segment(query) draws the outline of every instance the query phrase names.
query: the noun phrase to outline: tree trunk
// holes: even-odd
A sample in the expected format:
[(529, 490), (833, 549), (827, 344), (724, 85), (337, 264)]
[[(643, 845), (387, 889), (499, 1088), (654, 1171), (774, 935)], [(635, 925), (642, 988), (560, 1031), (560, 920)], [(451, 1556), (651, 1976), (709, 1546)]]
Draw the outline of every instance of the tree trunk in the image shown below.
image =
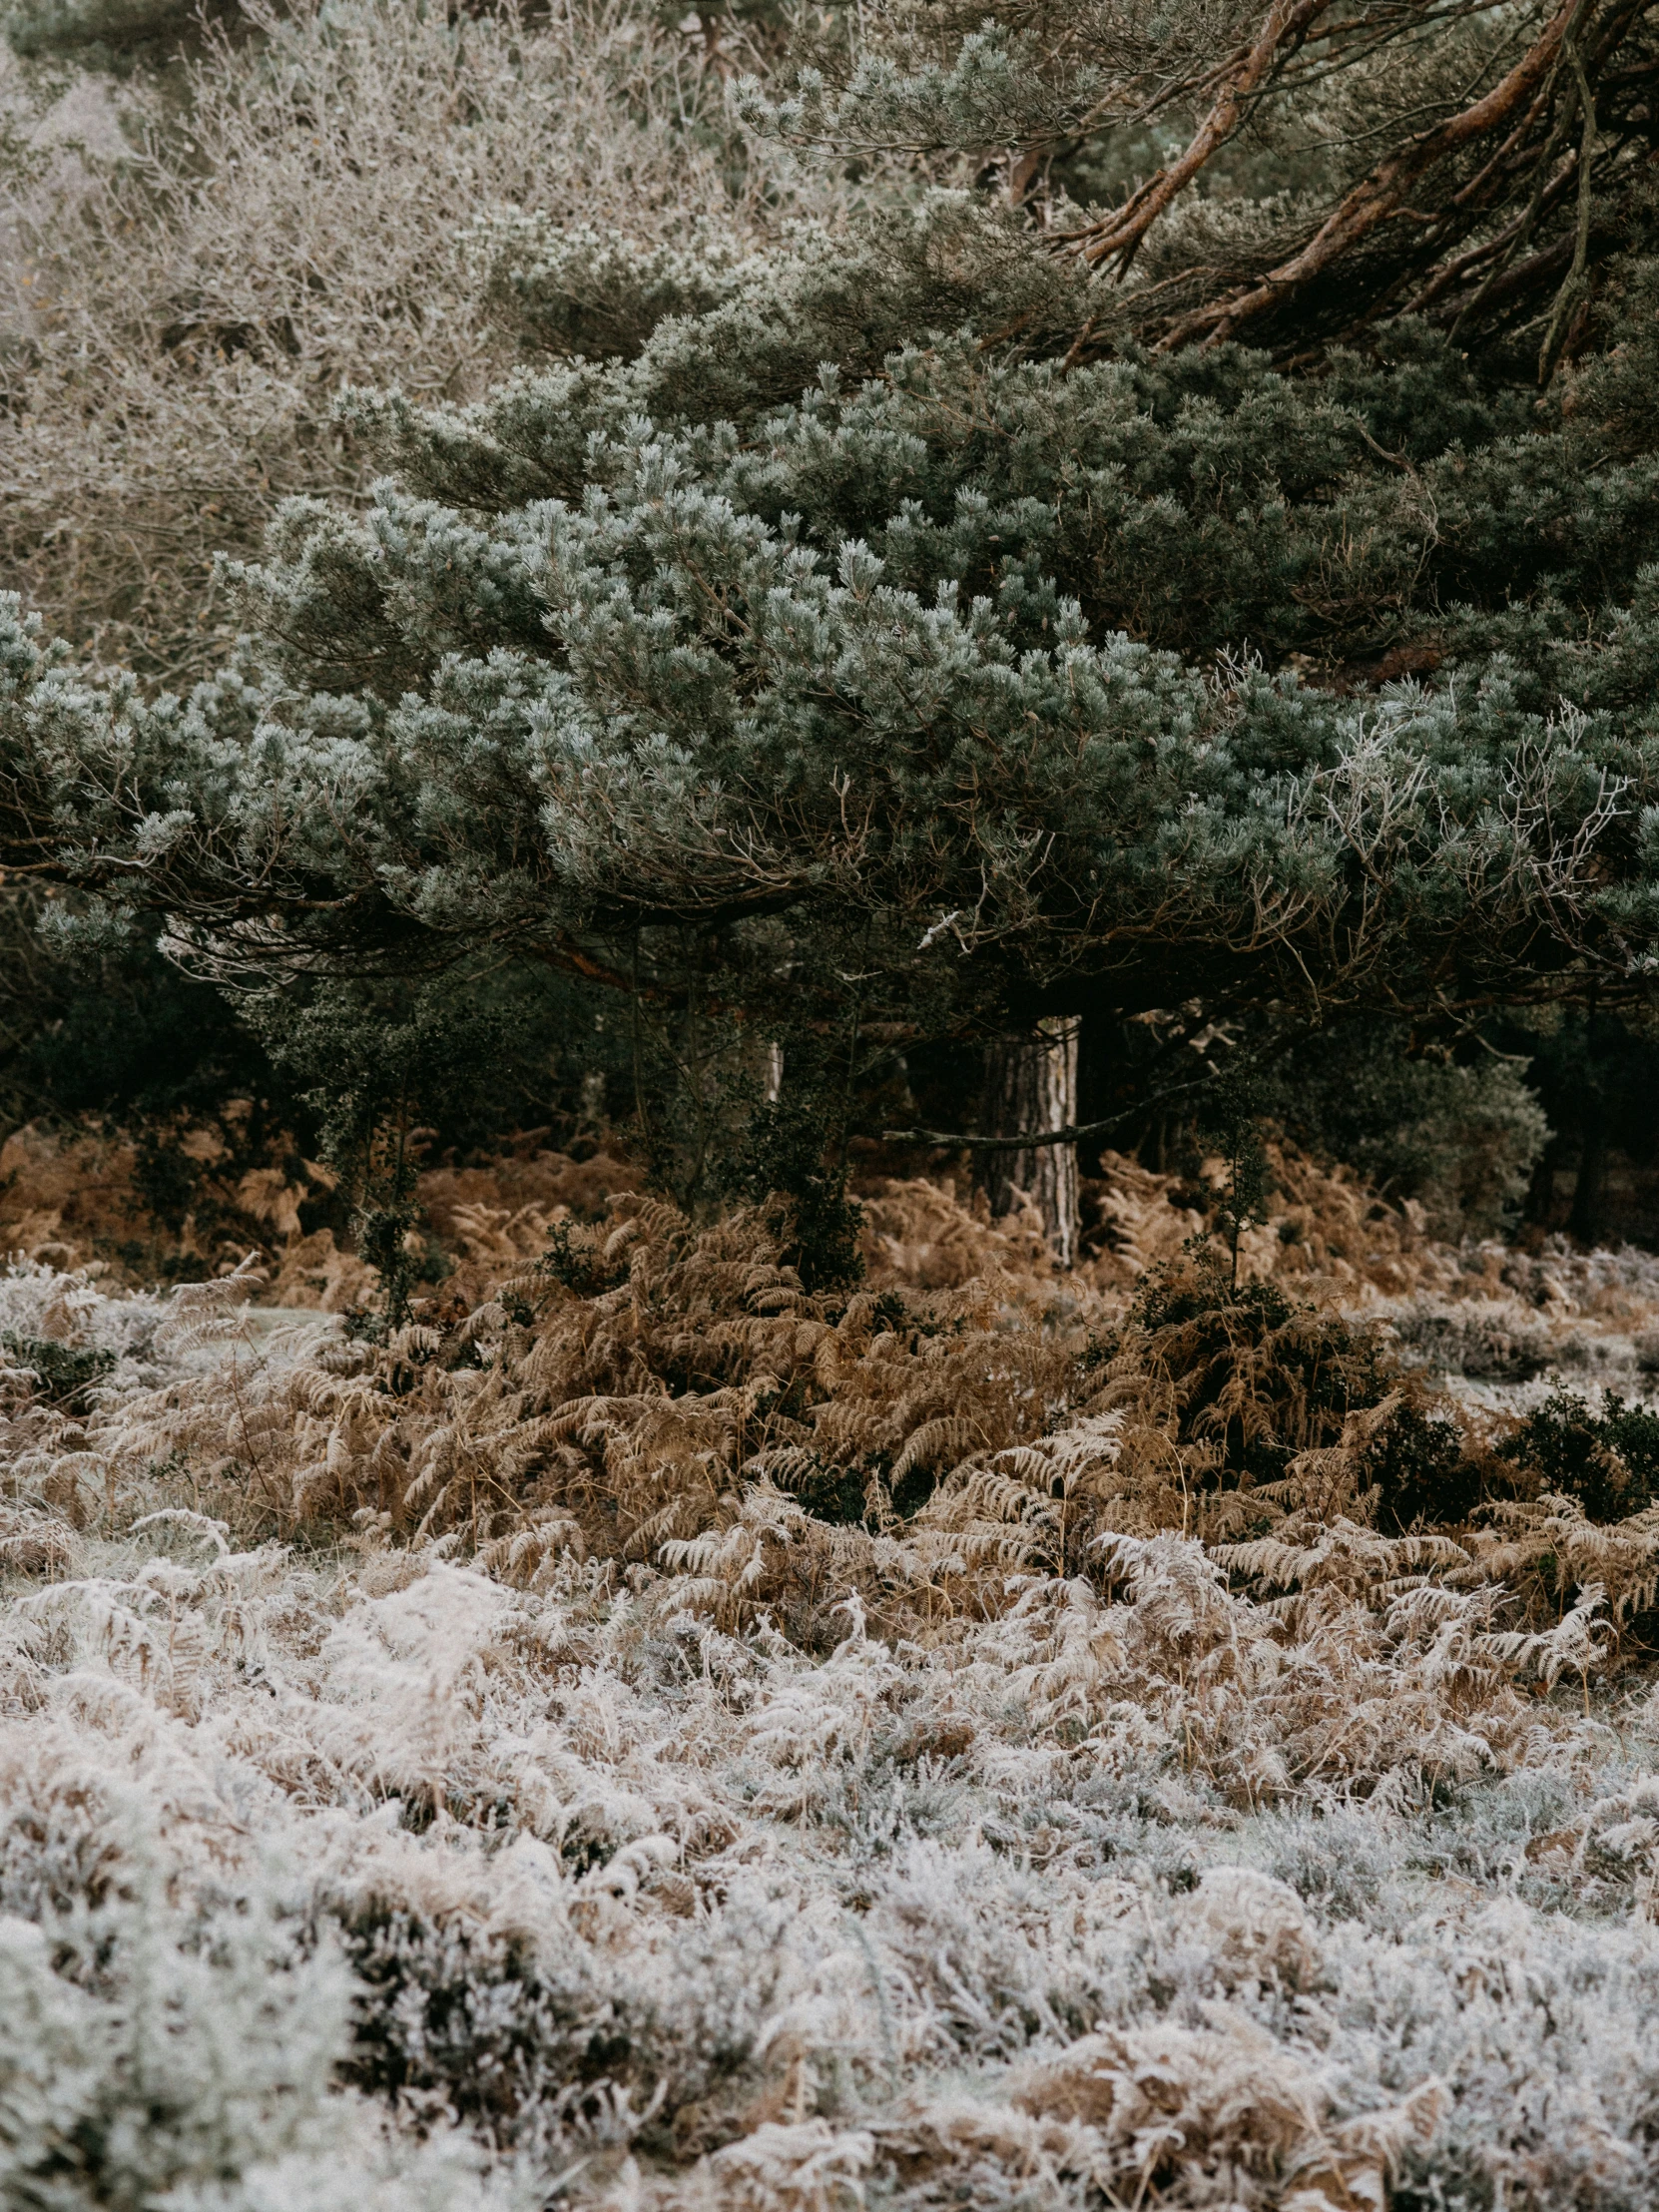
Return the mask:
[(1601, 1097), (1592, 1091), (1586, 1094), (1582, 1117), (1580, 1159), (1567, 1227), (1572, 1236), (1586, 1245), (1594, 1245), (1602, 1235), (1607, 1149), (1606, 1115)]
[[(1064, 1016), (1039, 1022), (1035, 1035), (1002, 1039), (986, 1048), (980, 1126), (982, 1135), (1007, 1135), (1058, 1129), (1076, 1124), (1078, 1112), (1078, 1019)], [(993, 1218), (1014, 1210), (1021, 1196), (1035, 1202), (1056, 1261), (1066, 1269), (1077, 1263), (1080, 1232), (1080, 1198), (1076, 1144), (1066, 1143), (1009, 1151), (988, 1151), (977, 1155), (976, 1182), (987, 1193)]]
[(1524, 1222), (1545, 1230), (1549, 1228), (1554, 1204), (1556, 1170), (1547, 1150), (1540, 1156), (1532, 1174), (1523, 1213)]

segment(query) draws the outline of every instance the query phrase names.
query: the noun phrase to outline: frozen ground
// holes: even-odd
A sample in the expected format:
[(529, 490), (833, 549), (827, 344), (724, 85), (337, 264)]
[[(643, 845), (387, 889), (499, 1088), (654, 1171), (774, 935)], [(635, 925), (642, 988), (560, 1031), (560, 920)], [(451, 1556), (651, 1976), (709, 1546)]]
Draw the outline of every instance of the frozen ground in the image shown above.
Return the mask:
[[(1641, 1670), (1617, 1672), (1586, 1573), (1558, 1621), (1516, 1623), (1498, 1551), (1382, 1538), (1340, 1515), (1239, 1556), (1176, 1531), (1105, 1538), (1075, 1567), (1054, 1529), (1115, 1454), (1113, 1416), (1071, 1416), (905, 1526), (825, 1528), (763, 1472), (721, 1489), (692, 1533), (603, 1548), (606, 1506), (476, 1548), (463, 1531), (396, 1536), (367, 1483), (406, 1379), (341, 1343), (331, 1319), (243, 1316), (224, 1288), (154, 1299), (26, 1268), (0, 1288), (10, 1361), (0, 1653), (0, 2204), (264, 2212), (565, 2205), (807, 2212), (931, 2207), (1639, 2208), (1659, 2202), (1659, 1705)], [(1646, 1388), (1641, 1318), (1598, 1319), (1588, 1278), (1545, 1305), (1418, 1295), (1388, 1308), (1409, 1357), (1459, 1366), (1466, 1394), (1538, 1392), (1548, 1376)], [(491, 1390), (521, 1391), (540, 1339), (510, 1381), (499, 1308), (420, 1431), (454, 1490)], [(362, 1504), (260, 1538), (258, 1480), (312, 1498), (349, 1462)], [(27, 1366), (41, 1343), (63, 1347), (50, 1407)], [(775, 1369), (789, 1316), (746, 1324)], [(808, 1589), (827, 1637), (786, 1633)]]

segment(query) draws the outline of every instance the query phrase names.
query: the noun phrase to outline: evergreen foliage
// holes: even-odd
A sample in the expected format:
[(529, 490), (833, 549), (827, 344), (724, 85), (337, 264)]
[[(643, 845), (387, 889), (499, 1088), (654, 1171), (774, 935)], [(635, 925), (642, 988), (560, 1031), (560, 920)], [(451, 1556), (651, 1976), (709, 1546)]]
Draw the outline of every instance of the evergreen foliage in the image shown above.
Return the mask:
[[(892, 8), (835, 31), (787, 97), (746, 85), (740, 105), (774, 139), (931, 160), (939, 185), (778, 244), (706, 233), (670, 248), (508, 211), (477, 229), (487, 300), (537, 362), (465, 407), (355, 394), (343, 416), (391, 468), (364, 513), (293, 499), (234, 584), (255, 643), (181, 702), (71, 673), (14, 617), (7, 634), (1, 827), (8, 860), (164, 913), (209, 972), (243, 988), (364, 972), (435, 974), (484, 953), (618, 993), (647, 1057), (680, 1067), (697, 1136), (674, 1179), (686, 1196), (708, 1175), (707, 1130), (740, 1121), (758, 1040), (793, 1022), (846, 1044), (856, 1086), (915, 1041), (1191, 1005), (1195, 1028), (1254, 1015), (1276, 1037), (1355, 1008), (1416, 1011), (1457, 1028), (1499, 1002), (1643, 994), (1652, 932), (1655, 351), (1644, 184), (1646, 11), (1328, 11), (1310, 1), (1259, 24), (1183, 17), (1174, 39), (1117, 13), (975, 23)], [(1008, 161), (971, 170), (989, 135)]]
[(1314, 347), (1373, 328), (1380, 314), (1420, 314), (1548, 373), (1584, 339), (1599, 262), (1622, 244), (1648, 193), (1643, 158), (1651, 143), (1652, 13), (1637, 0), (1487, 10), (1385, 0), (1340, 10), (1321, 0), (1273, 8), (1180, 9), (1149, 15), (1129, 7), (920, 8), (889, 0), (857, 43), (827, 38), (793, 95), (777, 101), (750, 87), (748, 112), (764, 128), (820, 145), (946, 151), (1000, 148), (979, 175), (1032, 217), (1058, 251), (1107, 276), (1076, 346), (1113, 345), (1129, 330), (1171, 347), (1250, 334), (1306, 358)]
[[(1387, 1024), (1348, 1023), (1305, 1039), (1269, 1072), (1263, 1087), (1273, 1116), (1300, 1139), (1355, 1167), (1384, 1198), (1422, 1204), (1428, 1224), (1437, 1236), (1495, 1236), (1516, 1221), (1553, 1129), (1561, 1127), (1563, 1101), (1554, 1085), (1540, 1098), (1529, 1084), (1536, 1062), (1516, 1054), (1498, 1056), (1477, 1035), (1459, 1059), (1440, 1042), (1413, 1050), (1410, 1030)], [(1529, 1033), (1516, 1032), (1510, 1043), (1532, 1044)]]
[(1532, 1468), (1550, 1491), (1579, 1500), (1587, 1516), (1602, 1521), (1637, 1514), (1652, 1504), (1659, 1481), (1659, 1415), (1641, 1404), (1627, 1404), (1617, 1393), (1609, 1393), (1598, 1409), (1572, 1390), (1558, 1388), (1522, 1419), (1513, 1436), (1498, 1447), (1502, 1456)]
[[(626, 216), (642, 238), (695, 214), (707, 236), (751, 244), (791, 208), (793, 157), (746, 162), (700, 40), (613, 7), (572, 12), (307, 4), (174, 12), (152, 36), (134, 10), (66, 4), (9, 9), (4, 30), (29, 67), (5, 69), (0, 143), (0, 261), (15, 282), (0, 305), (0, 572), (69, 639), (156, 682), (215, 668), (232, 646), (236, 621), (213, 577), (219, 551), (251, 552), (280, 497), (299, 486), (353, 496), (366, 484), (364, 455), (329, 419), (339, 383), (393, 377), (423, 395), (481, 390), (521, 343), (504, 311), (483, 296), (474, 220), (534, 190), (543, 220)], [(156, 954), (154, 918), (70, 961), (36, 935), (42, 893), (14, 874), (0, 909), (0, 1136), (27, 1119), (58, 1127), (89, 1113), (143, 1133), (148, 1183), (170, 1222), (206, 1203), (178, 1124), (206, 1117), (252, 1168), (270, 1164), (260, 1145), (284, 1130), (310, 1150), (309, 1113), (215, 990)], [(568, 1115), (633, 1069), (629, 1041), (557, 984), (532, 991), (497, 974), (457, 994), (485, 993), (511, 1033), (490, 1101), (448, 1099), (434, 1142), (468, 1144)], [(768, 34), (732, 24), (724, 50), (754, 59)], [(254, 1119), (225, 1125), (220, 1108), (252, 1097)], [(664, 1069), (647, 1054), (642, 1088), (657, 1096)]]
[(63, 948), (52, 907), (25, 884), (0, 903), (0, 1124), (8, 1130), (30, 1120), (65, 1120), (89, 1114), (110, 1116), (133, 1128), (179, 1115), (212, 1116), (232, 1098), (276, 1098), (279, 1113), (288, 1103), (261, 1046), (219, 991), (189, 977), (160, 953), (152, 933), (141, 930)]

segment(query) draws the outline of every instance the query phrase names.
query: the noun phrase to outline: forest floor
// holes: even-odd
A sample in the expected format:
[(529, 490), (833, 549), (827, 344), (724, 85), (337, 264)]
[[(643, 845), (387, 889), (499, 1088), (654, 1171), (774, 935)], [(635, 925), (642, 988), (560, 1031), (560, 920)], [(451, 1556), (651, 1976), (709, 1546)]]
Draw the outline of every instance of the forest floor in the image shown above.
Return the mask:
[(765, 1217), (687, 1223), (604, 1149), (429, 1175), (422, 1201), (452, 1271), (387, 1343), (347, 1331), (363, 1280), (277, 1176), (261, 1263), (148, 1292), (97, 1252), (121, 1177), (33, 1141), (2, 1226), (20, 1256), (0, 1284), (0, 2203), (262, 2212), (560, 2205), (837, 2212), (850, 2207), (1650, 2207), (1659, 2197), (1659, 1696), (1651, 1669), (1659, 1541), (1641, 1418), (1659, 1369), (1659, 1260), (1643, 1254), (1446, 1248), (1346, 1176), (1280, 1151), (1275, 1218), (1246, 1237), (1238, 1290), (1202, 1254), (1199, 1191), (1114, 1159), (1091, 1191), (1091, 1258), (1058, 1278), (1028, 1224), (989, 1225), (943, 1180), (875, 1181), (864, 1195), (867, 1281), (853, 1293), (807, 1293)]

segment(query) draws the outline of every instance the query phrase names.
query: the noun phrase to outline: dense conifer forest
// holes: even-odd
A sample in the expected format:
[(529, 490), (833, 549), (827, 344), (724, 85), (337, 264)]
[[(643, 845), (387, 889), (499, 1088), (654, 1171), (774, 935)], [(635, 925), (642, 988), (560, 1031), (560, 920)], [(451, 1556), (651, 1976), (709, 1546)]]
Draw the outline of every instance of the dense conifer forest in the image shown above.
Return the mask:
[(1659, 2169), (1659, 23), (1647, 0), (0, 0), (0, 2212), (1652, 2212)]

